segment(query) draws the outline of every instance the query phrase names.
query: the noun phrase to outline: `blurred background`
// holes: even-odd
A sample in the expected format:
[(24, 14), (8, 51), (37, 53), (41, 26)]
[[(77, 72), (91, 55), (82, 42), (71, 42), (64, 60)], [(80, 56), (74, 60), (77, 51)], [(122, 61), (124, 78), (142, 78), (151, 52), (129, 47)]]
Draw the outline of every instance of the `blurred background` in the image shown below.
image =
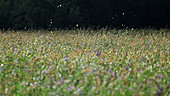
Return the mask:
[(53, 30), (57, 28), (65, 29), (80, 28), (95, 28), (93, 29), (102, 28), (157, 28), (170, 28), (170, 0), (0, 0), (0, 29), (9, 30), (7, 29), (22, 30), (33, 29), (37, 30), (42, 29), (48, 29)]

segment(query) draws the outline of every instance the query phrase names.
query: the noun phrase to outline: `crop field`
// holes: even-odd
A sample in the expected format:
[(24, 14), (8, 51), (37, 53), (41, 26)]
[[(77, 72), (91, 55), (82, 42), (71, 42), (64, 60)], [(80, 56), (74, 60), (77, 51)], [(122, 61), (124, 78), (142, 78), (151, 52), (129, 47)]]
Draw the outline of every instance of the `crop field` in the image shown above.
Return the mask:
[(169, 53), (170, 43), (170, 30), (166, 29), (158, 30), (149, 29), (133, 30), (104, 30), (57, 30), (52, 32), (40, 30), (38, 31), (19, 31), (15, 32), (11, 31), (4, 32), (0, 31), (0, 95), (3, 96), (74, 96), (170, 96), (170, 57)]

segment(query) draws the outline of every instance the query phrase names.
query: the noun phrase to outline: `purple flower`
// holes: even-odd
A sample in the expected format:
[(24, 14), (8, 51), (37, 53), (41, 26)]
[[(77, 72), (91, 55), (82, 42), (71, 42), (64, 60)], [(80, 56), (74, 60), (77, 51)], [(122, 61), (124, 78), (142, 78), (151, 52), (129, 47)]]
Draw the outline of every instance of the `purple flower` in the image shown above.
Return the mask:
[(163, 80), (164, 76), (163, 75), (160, 76)]
[(156, 86), (160, 89), (162, 87), (159, 85)]
[(26, 69), (24, 67), (24, 71), (30, 73), (31, 71), (32, 70)]
[(163, 89), (161, 89), (157, 91), (157, 96), (161, 96), (161, 95), (163, 91)]
[(125, 67), (126, 70), (128, 70), (128, 67)]
[(144, 86), (141, 84), (140, 83), (139, 88), (142, 88)]
[(133, 70), (131, 69), (127, 72), (131, 72)]
[(37, 81), (41, 80), (39, 79), (41, 78), (37, 77)]
[(15, 51), (14, 54), (17, 54)]
[(0, 58), (3, 59), (4, 59), (4, 55), (3, 57)]
[(14, 48), (14, 51), (17, 51), (17, 48)]
[(55, 79), (51, 78), (50, 81), (53, 81)]
[(59, 85), (61, 83), (56, 81), (55, 80), (55, 84)]
[(45, 70), (46, 75), (49, 71), (47, 70)]
[(94, 54), (99, 57), (101, 55), (101, 51), (99, 51)]
[(61, 83), (64, 82), (64, 77), (62, 77), (60, 81)]
[(71, 87), (74, 91), (76, 89), (75, 86), (71, 86)]
[(139, 73), (140, 71), (139, 67), (138, 69), (137, 69)]
[(130, 67), (131, 67), (129, 63), (128, 65)]
[(0, 65), (0, 70), (4, 70), (3, 69)]
[(88, 55), (89, 57), (89, 53), (88, 51)]
[(95, 68), (93, 71), (95, 75), (97, 71), (97, 70)]
[(162, 75), (158, 75), (160, 74), (156, 75), (156, 78), (160, 78), (163, 79), (165, 77)]
[(133, 91), (133, 89), (131, 88), (128, 89), (131, 91)]
[(108, 70), (106, 71), (110, 73), (111, 71), (112, 70)]
[(59, 95), (61, 92), (62, 91), (58, 91)]
[(67, 57), (65, 56), (64, 55), (64, 60), (67, 61)]
[(45, 65), (43, 65), (42, 67), (44, 70), (45, 66)]
[(81, 89), (77, 89), (77, 92), (80, 93), (81, 93)]
[(117, 74), (115, 70), (112, 74), (112, 76), (116, 76)]
[(67, 91), (70, 91), (71, 90), (69, 86), (67, 89)]

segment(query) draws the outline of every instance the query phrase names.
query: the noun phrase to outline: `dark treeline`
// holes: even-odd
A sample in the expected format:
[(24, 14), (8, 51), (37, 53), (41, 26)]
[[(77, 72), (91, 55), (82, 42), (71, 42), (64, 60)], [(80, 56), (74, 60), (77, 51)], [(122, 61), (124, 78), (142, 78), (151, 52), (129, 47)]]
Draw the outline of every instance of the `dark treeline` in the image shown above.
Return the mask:
[(0, 29), (14, 29), (18, 30), (23, 29), (42, 29), (65, 28), (70, 28), (79, 27), (86, 28), (90, 27), (95, 28), (100, 28), (104, 27), (115, 28), (129, 27), (144, 28), (150, 27), (161, 28), (165, 28), (170, 27), (170, 0), (0, 0)]

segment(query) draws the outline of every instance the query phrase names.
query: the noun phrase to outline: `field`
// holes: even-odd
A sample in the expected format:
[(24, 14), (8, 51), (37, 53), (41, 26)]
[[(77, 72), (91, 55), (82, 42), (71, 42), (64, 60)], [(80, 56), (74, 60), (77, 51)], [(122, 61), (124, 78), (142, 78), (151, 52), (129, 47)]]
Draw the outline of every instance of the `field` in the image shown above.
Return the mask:
[(72, 96), (76, 95), (81, 96), (170, 96), (170, 66), (169, 61), (170, 34), (170, 30), (166, 29), (162, 30), (143, 29), (143, 30), (104, 30), (62, 30), (51, 32), (41, 30), (32, 32), (33, 31), (19, 31), (15, 32), (11, 31), (4, 32), (0, 32), (0, 95), (7, 96)]

